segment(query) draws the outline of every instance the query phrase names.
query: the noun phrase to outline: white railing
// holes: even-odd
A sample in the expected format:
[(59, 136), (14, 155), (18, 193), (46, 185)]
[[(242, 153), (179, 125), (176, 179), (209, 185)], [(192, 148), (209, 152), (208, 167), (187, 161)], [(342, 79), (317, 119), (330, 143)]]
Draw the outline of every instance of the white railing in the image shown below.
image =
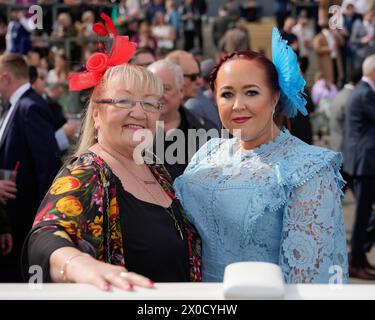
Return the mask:
[[(90, 285), (80, 284), (41, 284), (37, 285), (27, 284), (0, 284), (0, 300), (224, 300), (222, 287), (222, 283), (156, 283), (154, 289), (146, 289), (135, 287), (133, 292), (122, 291), (118, 289), (114, 289), (108, 292), (101, 291)], [(285, 295), (284, 299), (289, 300), (314, 300), (318, 299), (329, 300), (358, 300), (375, 300), (375, 285), (369, 285), (353, 284), (338, 286), (340, 285), (320, 285), (299, 284), (295, 285), (286, 285)]]

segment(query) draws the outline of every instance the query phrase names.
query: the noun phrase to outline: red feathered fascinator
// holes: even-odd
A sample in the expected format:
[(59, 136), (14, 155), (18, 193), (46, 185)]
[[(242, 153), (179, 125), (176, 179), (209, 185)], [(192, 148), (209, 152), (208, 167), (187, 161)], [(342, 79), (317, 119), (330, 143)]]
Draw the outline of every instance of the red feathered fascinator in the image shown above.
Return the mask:
[(78, 73), (73, 73), (69, 74), (69, 90), (74, 91), (82, 90), (96, 86), (102, 78), (106, 70), (110, 67), (127, 63), (131, 58), (135, 51), (137, 46), (136, 43), (130, 42), (128, 36), (118, 36), (112, 19), (103, 12), (100, 17), (105, 21), (105, 25), (101, 22), (95, 23), (93, 26), (93, 31), (99, 36), (110, 37), (110, 32), (114, 37), (110, 53), (109, 54), (101, 42), (100, 47), (104, 48), (103, 52), (95, 52), (89, 57), (85, 65), (86, 71)]

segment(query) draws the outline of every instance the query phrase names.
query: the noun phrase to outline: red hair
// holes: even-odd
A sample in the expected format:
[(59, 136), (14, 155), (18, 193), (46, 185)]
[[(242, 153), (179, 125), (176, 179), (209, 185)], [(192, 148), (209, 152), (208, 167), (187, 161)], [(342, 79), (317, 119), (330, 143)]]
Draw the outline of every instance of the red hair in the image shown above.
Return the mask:
[(216, 88), (216, 80), (218, 72), (222, 65), (229, 61), (238, 60), (245, 60), (254, 61), (258, 63), (264, 70), (268, 85), (272, 92), (281, 91), (278, 82), (278, 74), (275, 66), (272, 61), (262, 54), (252, 51), (236, 51), (226, 55), (222, 58), (218, 64), (216, 64), (211, 73), (209, 83), (211, 90), (214, 92)]

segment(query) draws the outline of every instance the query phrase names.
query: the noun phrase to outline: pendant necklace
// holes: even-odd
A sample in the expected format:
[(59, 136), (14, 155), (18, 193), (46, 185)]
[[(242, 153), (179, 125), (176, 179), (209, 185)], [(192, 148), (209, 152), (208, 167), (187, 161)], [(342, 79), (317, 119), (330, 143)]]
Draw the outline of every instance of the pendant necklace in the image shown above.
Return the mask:
[[(161, 205), (160, 205), (168, 214), (171, 218), (173, 220), (175, 229), (177, 230), (181, 238), (181, 240), (184, 240), (182, 229), (175, 215), (173, 207), (173, 199), (172, 202), (171, 206), (167, 208)], [(147, 188), (147, 187), (142, 185), (142, 182), (147, 185), (150, 184), (156, 184), (156, 182), (154, 181), (146, 181), (141, 179), (135, 174), (130, 170), (124, 166), (125, 170), (132, 175), (132, 176), (154, 200), (156, 204), (158, 201), (154, 195)], [(123, 163), (100, 145), (101, 149), (115, 160), (121, 164)], [(165, 193), (163, 188), (163, 196), (166, 197)]]

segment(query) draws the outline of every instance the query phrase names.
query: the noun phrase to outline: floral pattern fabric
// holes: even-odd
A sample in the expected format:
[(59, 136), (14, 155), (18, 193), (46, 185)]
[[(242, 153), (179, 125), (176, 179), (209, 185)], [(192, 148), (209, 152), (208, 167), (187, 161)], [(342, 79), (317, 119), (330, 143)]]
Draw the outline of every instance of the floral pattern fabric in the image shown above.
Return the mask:
[(284, 129), (275, 140), (250, 151), (242, 151), (239, 139), (212, 139), (196, 153), (183, 175), (177, 178), (174, 185), (176, 193), (187, 213), (190, 220), (196, 227), (202, 238), (202, 281), (219, 282), (223, 280), (224, 269), (228, 264), (241, 261), (260, 261), (278, 264), (281, 267), (286, 283), (326, 283), (340, 275), (344, 284), (348, 279), (348, 268), (345, 229), (341, 205), (343, 181), (339, 173), (341, 162), (341, 155), (319, 147), (307, 145)]
[[(74, 160), (61, 170), (44, 199), (34, 222), (33, 228), (29, 234), (29, 240), (34, 233), (49, 232), (54, 239), (50, 239), (52, 243), (56, 243), (56, 239), (61, 239), (59, 246), (68, 245), (74, 246), (98, 259), (112, 264), (126, 266), (126, 255), (123, 248), (123, 241), (120, 223), (120, 215), (117, 197), (116, 181), (108, 165), (99, 157), (93, 153), (89, 152)], [(201, 265), (200, 256), (201, 248), (199, 235), (187, 218), (180, 205), (181, 211), (188, 240), (190, 271), (190, 281), (201, 281)], [(164, 168), (155, 164), (149, 166), (156, 179), (173, 201), (177, 201), (170, 179)]]

